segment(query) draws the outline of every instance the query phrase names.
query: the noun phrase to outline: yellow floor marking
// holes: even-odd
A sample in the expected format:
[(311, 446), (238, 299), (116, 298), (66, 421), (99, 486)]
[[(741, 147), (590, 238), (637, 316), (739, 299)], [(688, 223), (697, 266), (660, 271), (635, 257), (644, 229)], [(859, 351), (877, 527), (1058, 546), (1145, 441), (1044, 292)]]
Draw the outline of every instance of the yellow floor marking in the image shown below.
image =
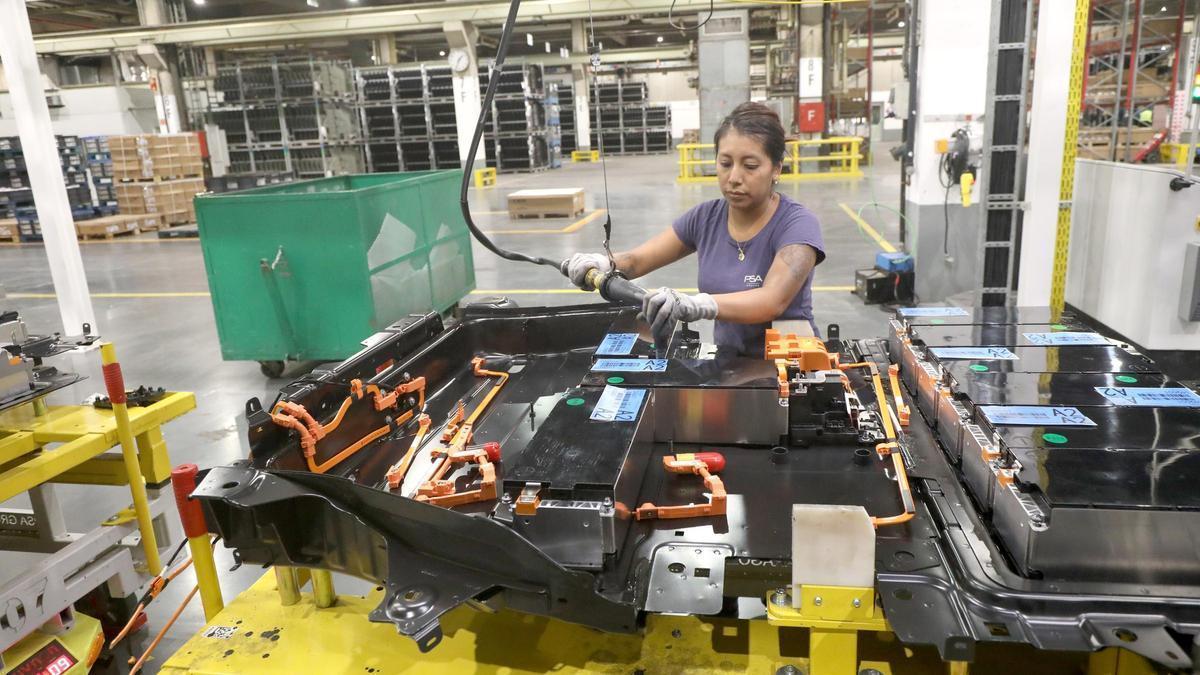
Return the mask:
[(840, 203), (839, 205), (845, 213), (863, 229), (868, 235), (872, 237), (885, 252), (892, 253), (897, 252), (897, 248), (882, 237), (882, 235), (864, 220), (845, 203)]
[[(90, 239), (77, 241), (81, 245), (139, 244), (154, 243), (181, 243), (185, 242), (196, 243), (200, 241), (198, 237), (146, 238), (116, 237), (112, 239)], [(0, 242), (0, 247), (21, 247), (44, 246), (44, 242)]]
[[(206, 298), (210, 297), (210, 293), (206, 292), (101, 292), (90, 294), (94, 298), (121, 299), (168, 298), (195, 298), (199, 297)], [(52, 293), (9, 293), (7, 297), (15, 299), (53, 299), (57, 296)]]
[(567, 233), (574, 232), (606, 213), (606, 209), (598, 209), (585, 216), (569, 226), (563, 229), (562, 232)]
[(487, 234), (552, 234), (571, 233), (578, 230), (602, 215), (606, 213), (606, 209), (597, 209), (592, 212), (584, 216), (572, 224), (562, 228), (503, 229), (486, 231)]

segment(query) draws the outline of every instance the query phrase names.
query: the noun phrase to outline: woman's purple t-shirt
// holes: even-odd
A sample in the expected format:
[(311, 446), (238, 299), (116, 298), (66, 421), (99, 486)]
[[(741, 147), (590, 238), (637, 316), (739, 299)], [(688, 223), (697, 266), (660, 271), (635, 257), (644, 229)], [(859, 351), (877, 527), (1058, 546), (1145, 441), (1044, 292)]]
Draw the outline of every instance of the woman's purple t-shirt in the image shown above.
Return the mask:
[[(699, 265), (698, 284), (700, 292), (711, 294), (731, 293), (761, 287), (778, 251), (787, 245), (804, 244), (813, 248), (817, 256), (817, 265), (824, 260), (825, 255), (819, 220), (810, 210), (785, 195), (780, 194), (780, 202), (774, 215), (759, 233), (741, 245), (746, 259), (738, 261), (738, 245), (728, 232), (728, 203), (723, 199), (712, 200), (698, 205), (680, 216), (673, 224), (674, 232), (685, 245), (697, 252)], [(713, 336), (718, 346), (733, 349), (746, 356), (761, 356), (764, 349), (765, 331), (771, 324), (740, 324), (716, 320)], [(813, 321), (812, 304), (812, 274), (779, 319)]]

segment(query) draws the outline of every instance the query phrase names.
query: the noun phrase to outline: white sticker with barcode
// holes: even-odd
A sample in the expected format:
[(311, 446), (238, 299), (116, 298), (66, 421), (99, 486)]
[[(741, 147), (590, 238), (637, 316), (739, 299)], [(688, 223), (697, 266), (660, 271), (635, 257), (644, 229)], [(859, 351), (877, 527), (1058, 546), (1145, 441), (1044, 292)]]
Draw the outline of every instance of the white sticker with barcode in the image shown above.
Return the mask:
[(638, 335), (635, 333), (608, 333), (597, 348), (596, 355), (624, 356), (630, 354), (637, 340)]
[(1095, 387), (1096, 391), (1116, 406), (1167, 407), (1185, 407), (1189, 408), (1200, 407), (1200, 396), (1190, 389), (1179, 387), (1168, 388), (1148, 387)]
[(984, 405), (977, 408), (992, 424), (999, 425), (1034, 426), (1082, 426), (1095, 427), (1097, 424), (1075, 407), (1050, 406)]
[(954, 307), (919, 307), (917, 308), (902, 308), (898, 309), (898, 313), (904, 318), (928, 317), (969, 316), (968, 312), (962, 308)]
[(203, 637), (208, 638), (225, 639), (229, 639), (235, 634), (237, 630), (236, 626), (211, 626), (203, 633)]
[(928, 349), (932, 355), (943, 360), (1019, 360), (1017, 355), (1005, 347), (939, 347)]
[(605, 387), (589, 419), (596, 421), (615, 422), (632, 422), (636, 420), (646, 393), (645, 389), (628, 389), (616, 387), (610, 385)]
[(594, 372), (665, 372), (667, 368), (667, 359), (624, 359), (602, 358), (596, 360), (591, 369)]
[(1090, 345), (1105, 345), (1109, 344), (1108, 340), (1100, 334), (1093, 332), (1067, 332), (1031, 333), (1023, 333), (1024, 337), (1032, 344), (1040, 346), (1067, 346)]

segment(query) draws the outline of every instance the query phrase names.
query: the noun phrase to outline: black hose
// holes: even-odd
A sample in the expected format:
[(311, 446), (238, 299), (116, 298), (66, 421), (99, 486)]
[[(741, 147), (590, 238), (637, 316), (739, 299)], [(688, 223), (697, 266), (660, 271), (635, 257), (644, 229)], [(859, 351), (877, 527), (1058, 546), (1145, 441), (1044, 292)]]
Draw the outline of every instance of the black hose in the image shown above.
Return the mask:
[(516, 21), (520, 0), (512, 0), (501, 35), (497, 52), (481, 107), (480, 115), (476, 124), (464, 171), (460, 193), (460, 204), (462, 213), (469, 230), (477, 241), (490, 251), (507, 260), (531, 263), (553, 267), (563, 272), (563, 262), (507, 250), (499, 247), (486, 236), (473, 221), (468, 204), (468, 192), (469, 182), (473, 172), (474, 159), (481, 141), (485, 122), (493, 101)]
[(647, 290), (629, 280), (614, 274), (610, 274), (605, 276), (596, 287), (602, 297), (610, 302), (621, 304), (627, 304), (642, 305)]

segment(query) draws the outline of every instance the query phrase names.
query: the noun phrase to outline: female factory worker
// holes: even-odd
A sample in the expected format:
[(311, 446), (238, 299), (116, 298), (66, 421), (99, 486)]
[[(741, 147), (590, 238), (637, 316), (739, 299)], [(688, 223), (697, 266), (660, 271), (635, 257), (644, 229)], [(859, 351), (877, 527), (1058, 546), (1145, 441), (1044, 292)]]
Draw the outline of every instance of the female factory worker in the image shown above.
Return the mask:
[[(647, 294), (642, 311), (653, 328), (677, 321), (715, 319), (714, 336), (718, 347), (748, 356), (762, 357), (765, 330), (778, 320), (800, 322), (799, 326), (785, 326), (785, 332), (816, 334), (812, 311), (811, 272), (825, 257), (820, 226), (814, 214), (791, 198), (776, 192), (786, 140), (778, 115), (762, 103), (743, 103), (725, 118), (715, 134), (718, 179), (723, 198), (700, 203), (676, 220), (674, 225), (632, 250), (613, 255), (618, 269), (630, 278), (637, 278), (697, 251), (699, 257), (698, 294), (686, 295), (665, 287)], [(584, 290), (592, 290), (585, 277), (590, 269), (608, 272), (611, 265), (604, 254), (577, 253), (568, 260), (568, 277)]]

